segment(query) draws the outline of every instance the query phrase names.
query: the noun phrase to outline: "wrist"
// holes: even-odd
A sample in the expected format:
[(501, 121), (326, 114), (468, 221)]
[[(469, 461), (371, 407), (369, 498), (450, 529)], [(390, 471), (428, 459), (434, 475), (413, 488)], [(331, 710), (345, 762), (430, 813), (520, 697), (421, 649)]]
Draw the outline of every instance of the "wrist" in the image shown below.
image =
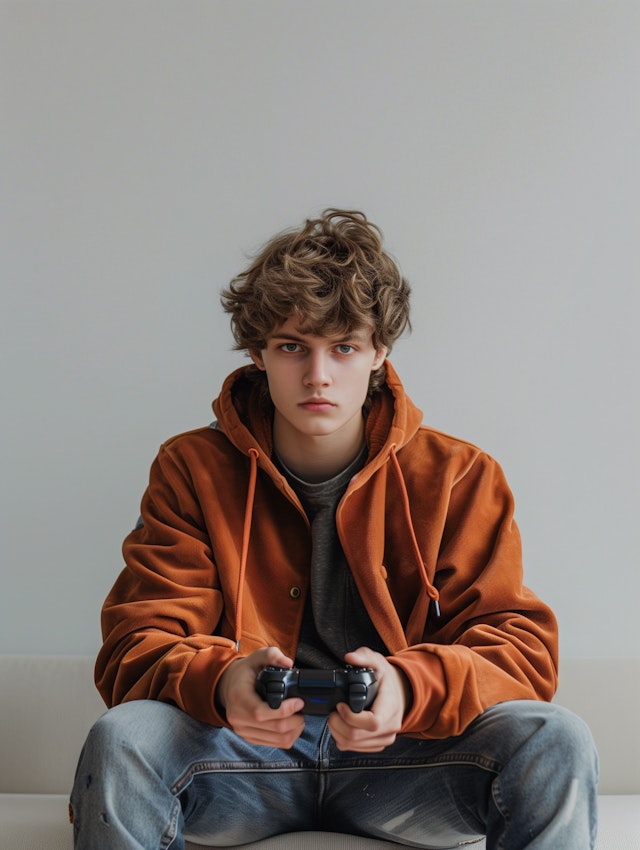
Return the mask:
[(395, 675), (401, 695), (403, 706), (403, 719), (412, 708), (414, 698), (412, 685), (406, 673), (399, 667), (395, 665), (390, 665)]
[(216, 708), (222, 716), (226, 718), (226, 707), (228, 703), (228, 694), (230, 686), (232, 683), (232, 667), (241, 659), (233, 659), (222, 672), (215, 686), (213, 695)]

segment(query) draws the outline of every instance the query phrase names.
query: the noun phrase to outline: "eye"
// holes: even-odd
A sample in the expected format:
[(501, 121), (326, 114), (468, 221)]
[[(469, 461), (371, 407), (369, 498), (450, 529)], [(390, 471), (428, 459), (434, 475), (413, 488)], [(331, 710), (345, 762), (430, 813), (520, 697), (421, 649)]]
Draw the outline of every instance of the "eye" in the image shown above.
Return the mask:
[(338, 353), (346, 355), (350, 354), (354, 351), (354, 347), (349, 344), (339, 344), (336, 348)]
[(292, 342), (281, 344), (280, 349), (286, 353), (296, 353), (300, 350), (300, 346), (296, 343)]

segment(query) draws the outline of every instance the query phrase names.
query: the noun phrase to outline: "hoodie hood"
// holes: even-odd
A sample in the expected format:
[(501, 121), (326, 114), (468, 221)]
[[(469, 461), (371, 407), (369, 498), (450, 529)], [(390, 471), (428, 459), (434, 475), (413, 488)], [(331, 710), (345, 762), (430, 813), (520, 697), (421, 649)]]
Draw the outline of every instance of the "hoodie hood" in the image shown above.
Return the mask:
[[(270, 401), (265, 397), (262, 381), (255, 378), (252, 366), (245, 366), (234, 371), (228, 376), (212, 406), (217, 419), (218, 426), (240, 452), (249, 455), (251, 449), (257, 450), (260, 455), (270, 459), (273, 452), (272, 427), (273, 408)], [(386, 375), (384, 385), (373, 395), (367, 417), (365, 435), (368, 448), (368, 463), (373, 462), (379, 455), (385, 461), (392, 446), (398, 451), (415, 435), (422, 421), (422, 412), (412, 403), (391, 363), (387, 360), (385, 364)]]

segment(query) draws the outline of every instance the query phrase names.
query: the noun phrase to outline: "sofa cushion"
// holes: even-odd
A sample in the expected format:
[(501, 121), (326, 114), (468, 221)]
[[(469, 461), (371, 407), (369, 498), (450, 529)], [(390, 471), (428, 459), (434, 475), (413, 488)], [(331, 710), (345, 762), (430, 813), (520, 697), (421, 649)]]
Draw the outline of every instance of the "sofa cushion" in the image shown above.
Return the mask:
[(640, 698), (640, 658), (578, 658), (561, 660), (559, 674), (559, 685), (555, 701), (578, 714), (590, 726), (600, 757), (600, 772), (599, 793), (608, 795), (640, 794)]
[(67, 792), (71, 787), (80, 750), (90, 728), (105, 708), (93, 683), (93, 659), (85, 656), (0, 656), (0, 714), (3, 730), (0, 736), (0, 792), (58, 794)]

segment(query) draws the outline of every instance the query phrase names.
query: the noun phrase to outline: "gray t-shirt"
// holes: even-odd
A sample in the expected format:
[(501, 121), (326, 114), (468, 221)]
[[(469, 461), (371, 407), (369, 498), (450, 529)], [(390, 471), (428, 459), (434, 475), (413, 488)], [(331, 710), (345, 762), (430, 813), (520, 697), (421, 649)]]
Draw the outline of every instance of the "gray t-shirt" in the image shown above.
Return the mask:
[(338, 536), (335, 519), (336, 509), (351, 479), (364, 465), (367, 454), (365, 446), (356, 459), (345, 469), (333, 478), (319, 483), (311, 483), (298, 478), (276, 457), (276, 462), (303, 505), (311, 524), (312, 546), (310, 587), (295, 662), (299, 667), (330, 667), (343, 664), (345, 653), (365, 645), (383, 654), (389, 654), (376, 631), (365, 608), (348, 565)]

